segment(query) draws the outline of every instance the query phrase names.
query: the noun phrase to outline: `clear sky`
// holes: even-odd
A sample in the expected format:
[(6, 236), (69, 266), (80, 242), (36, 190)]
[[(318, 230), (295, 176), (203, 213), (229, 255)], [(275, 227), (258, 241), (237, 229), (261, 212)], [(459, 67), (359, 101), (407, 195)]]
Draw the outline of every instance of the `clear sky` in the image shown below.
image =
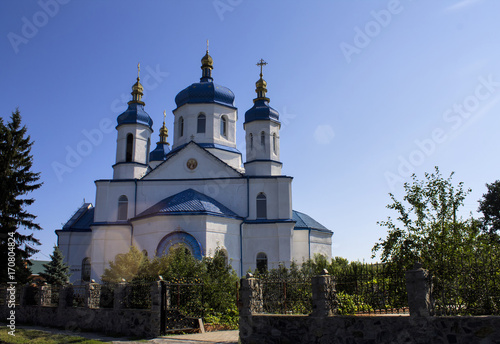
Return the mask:
[(293, 177), (293, 208), (308, 214), (333, 231), (333, 254), (353, 260), (370, 260), (372, 246), (386, 231), (375, 223), (388, 217), (389, 191), (401, 196), (402, 185), (413, 171), (420, 177), (438, 165), (445, 176), (455, 170), (455, 182), (461, 181), (474, 190), (465, 202), (464, 212), (477, 211), (477, 201), (486, 190), (485, 184), (499, 179), (500, 79), (499, 2), (493, 0), (429, 1), (257, 1), (251, 0), (159, 1), (95, 1), (42, 0), (38, 1), (4, 1), (0, 15), (0, 115), (6, 119), (18, 106), (33, 140), (34, 170), (41, 172), (42, 187), (31, 195), (37, 200), (29, 209), (44, 229), (34, 235), (43, 242), (36, 259), (47, 259), (57, 239), (54, 230), (59, 229), (85, 201), (95, 203), (95, 180), (112, 178), (112, 166), (115, 161), (116, 118), (126, 107), (140, 61), (146, 110), (155, 122), (153, 137), (157, 137), (166, 108), (168, 129), (172, 132), (174, 100), (177, 93), (201, 77), (200, 60), (205, 52), (206, 39), (210, 39), (210, 53), (214, 60), (214, 81), (234, 91), (239, 114), (237, 132), (240, 151), (244, 152), (243, 115), (251, 106), (259, 70), (256, 64), (261, 57), (269, 63), (264, 69), (271, 105), (280, 112), (282, 124), (280, 137), (283, 173)]

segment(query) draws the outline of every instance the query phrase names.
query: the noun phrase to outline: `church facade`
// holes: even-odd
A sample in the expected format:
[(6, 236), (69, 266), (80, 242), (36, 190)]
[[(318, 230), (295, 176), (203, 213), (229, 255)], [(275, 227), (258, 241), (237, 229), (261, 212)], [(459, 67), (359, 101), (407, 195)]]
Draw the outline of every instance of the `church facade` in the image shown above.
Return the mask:
[(231, 90), (214, 82), (212, 77), (213, 61), (207, 50), (202, 60), (202, 78), (179, 92), (175, 98), (173, 145), (167, 142), (168, 132), (164, 120), (156, 147), (150, 150), (154, 123), (145, 110), (145, 104), (142, 100), (143, 90), (139, 76), (132, 88), (132, 99), (128, 104), (128, 109), (117, 117), (116, 161), (113, 167), (113, 178), (97, 180), (95, 206), (86, 202), (61, 229), (57, 230), (58, 244), (72, 272), (71, 282), (76, 283), (92, 279), (99, 280), (109, 262), (118, 254), (127, 252), (132, 244), (150, 256), (168, 254), (170, 248), (183, 244), (197, 259), (212, 254), (218, 248), (222, 249), (234, 269), (240, 276), (250, 269), (263, 269), (276, 267), (281, 263), (287, 266), (294, 260), (299, 263), (317, 253), (331, 257), (332, 232), (306, 214), (292, 210), (292, 177), (281, 174), (279, 113), (270, 106), (266, 95), (267, 85), (262, 73), (263, 59), (259, 64), (261, 69), (260, 78), (256, 83), (256, 97), (252, 108), (245, 112), (244, 126), (246, 141), (246, 154), (244, 162), (236, 143), (238, 113)]

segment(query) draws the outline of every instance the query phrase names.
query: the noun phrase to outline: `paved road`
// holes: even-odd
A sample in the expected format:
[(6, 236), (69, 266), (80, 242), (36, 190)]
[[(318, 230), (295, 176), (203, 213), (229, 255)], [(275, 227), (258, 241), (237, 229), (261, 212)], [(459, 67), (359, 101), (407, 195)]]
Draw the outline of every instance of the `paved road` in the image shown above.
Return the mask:
[(122, 338), (110, 337), (98, 334), (85, 332), (78, 332), (78, 333), (46, 327), (32, 326), (26, 326), (22, 325), (17, 328), (32, 329), (53, 333), (62, 334), (85, 337), (85, 338), (98, 340), (115, 344), (142, 344), (146, 343), (157, 344), (206, 344), (210, 343), (215, 344), (221, 343), (228, 344), (226, 343), (236, 344), (238, 343), (239, 331), (236, 330), (232, 331), (221, 331), (182, 335), (175, 335), (160, 337), (153, 339), (137, 342), (139, 341), (132, 341)]

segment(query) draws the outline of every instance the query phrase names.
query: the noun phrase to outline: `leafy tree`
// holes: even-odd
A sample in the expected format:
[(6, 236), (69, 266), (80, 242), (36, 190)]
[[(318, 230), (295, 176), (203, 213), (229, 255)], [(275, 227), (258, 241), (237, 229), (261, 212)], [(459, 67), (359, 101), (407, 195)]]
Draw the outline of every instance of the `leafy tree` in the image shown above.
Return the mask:
[(410, 269), (416, 261), (420, 261), (428, 268), (432, 268), (436, 263), (470, 251), (471, 245), (478, 235), (478, 222), (472, 219), (464, 220), (456, 215), (464, 200), (470, 190), (464, 190), (462, 182), (455, 186), (452, 182), (453, 172), (447, 179), (443, 178), (437, 166), (434, 173), (425, 173), (425, 180), (418, 180), (416, 174), (412, 176), (414, 182), (404, 184), (405, 193), (404, 202), (398, 201), (393, 194), (389, 194), (393, 202), (386, 207), (395, 210), (398, 214), (396, 223), (390, 216), (387, 221), (380, 221), (379, 225), (388, 229), (388, 236), (375, 244), (372, 250), (374, 258), (378, 251), (381, 251), (381, 262), (393, 262), (406, 269)]
[(139, 275), (144, 274), (147, 269), (148, 260), (144, 253), (138, 250), (135, 246), (131, 246), (129, 251), (125, 254), (117, 254), (114, 262), (110, 261), (109, 264), (109, 268), (106, 268), (101, 278), (104, 282), (120, 282), (123, 278), (127, 281), (131, 281), (137, 278)]
[[(21, 126), (21, 116), (18, 109), (11, 114), (10, 122), (5, 124), (0, 117), (0, 229), (0, 258), (2, 262), (7, 262), (8, 254), (8, 239), (13, 236), (15, 243), (15, 278), (17, 282), (25, 283), (31, 273), (28, 258), (39, 251), (33, 247), (41, 243), (32, 234), (23, 234), (19, 229), (41, 230), (40, 225), (34, 222), (36, 216), (28, 212), (26, 207), (34, 203), (34, 199), (26, 197), (27, 194), (39, 188), (43, 184), (38, 182), (41, 174), (32, 172), (33, 158), (30, 151), (33, 144), (28, 134), (26, 126)], [(3, 273), (0, 277), (0, 283), (6, 281), (8, 275)]]
[(53, 285), (61, 285), (65, 284), (68, 280), (70, 274), (68, 265), (64, 263), (64, 258), (62, 253), (57, 245), (54, 245), (54, 250), (52, 255), (50, 255), (51, 261), (47, 264), (42, 264), (46, 272), (40, 274), (40, 276), (44, 278), (48, 284)]
[(483, 198), (479, 201), (480, 205), (478, 211), (482, 213), (483, 215), (482, 221), (484, 230), (491, 234), (496, 233), (500, 233), (500, 179), (490, 184), (486, 184), (488, 190), (486, 194), (483, 194)]

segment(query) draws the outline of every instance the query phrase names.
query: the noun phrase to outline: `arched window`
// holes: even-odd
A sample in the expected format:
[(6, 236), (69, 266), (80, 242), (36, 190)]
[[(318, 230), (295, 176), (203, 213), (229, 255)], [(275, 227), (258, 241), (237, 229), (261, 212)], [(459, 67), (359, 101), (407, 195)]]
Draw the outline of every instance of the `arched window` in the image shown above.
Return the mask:
[(264, 193), (259, 193), (256, 199), (256, 205), (257, 219), (266, 219), (267, 217), (267, 199)]
[(265, 132), (263, 132), (265, 131), (261, 132), (261, 146), (264, 147), (265, 147)]
[(127, 136), (126, 143), (126, 162), (130, 162), (132, 161), (133, 151), (133, 135), (129, 133)]
[(205, 133), (206, 131), (206, 117), (204, 114), (200, 114), (198, 117), (197, 122), (197, 133)]
[(119, 197), (118, 204), (118, 214), (117, 219), (120, 220), (127, 220), (128, 204), (128, 198), (124, 195), (123, 195)]
[(184, 121), (183, 117), (180, 117), (179, 120), (179, 136), (182, 137), (184, 133)]
[(90, 281), (91, 269), (91, 262), (89, 257), (87, 257), (82, 260), (81, 275), (81, 280), (84, 281)]
[(250, 133), (250, 150), (253, 150), (253, 135), (254, 134)]
[(257, 270), (261, 273), (264, 273), (268, 268), (268, 261), (266, 253), (262, 252), (261, 252), (257, 254), (256, 263)]
[(227, 137), (227, 118), (226, 116), (222, 116), (221, 118), (220, 125), (221, 125), (220, 130), (220, 135), (224, 137)]
[(277, 144), (277, 140), (276, 133), (274, 133), (273, 136), (273, 150), (274, 154), (276, 154)]

